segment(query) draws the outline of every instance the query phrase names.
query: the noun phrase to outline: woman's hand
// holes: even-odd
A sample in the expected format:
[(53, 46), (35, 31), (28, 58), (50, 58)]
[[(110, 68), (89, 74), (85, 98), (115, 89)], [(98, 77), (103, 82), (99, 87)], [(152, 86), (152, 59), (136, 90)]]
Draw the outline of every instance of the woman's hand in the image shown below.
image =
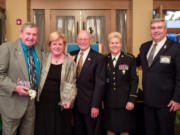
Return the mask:
[(127, 102), (126, 107), (127, 110), (130, 111), (134, 109), (134, 103), (130, 102)]
[(69, 109), (71, 107), (71, 103), (69, 102), (63, 102), (62, 104), (64, 108), (65, 109)]

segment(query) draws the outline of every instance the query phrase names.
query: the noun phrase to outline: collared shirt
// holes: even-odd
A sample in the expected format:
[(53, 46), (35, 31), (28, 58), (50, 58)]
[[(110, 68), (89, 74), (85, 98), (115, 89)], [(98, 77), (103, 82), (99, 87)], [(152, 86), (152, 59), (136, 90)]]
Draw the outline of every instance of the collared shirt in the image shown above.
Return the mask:
[(113, 62), (114, 68), (120, 55), (120, 53), (119, 53), (115, 56), (114, 57), (111, 53), (112, 61), (115, 57), (115, 60)]
[(159, 42), (155, 43), (155, 42), (154, 40), (147, 54), (147, 58), (148, 58), (150, 53), (152, 49), (154, 44), (157, 44), (157, 46), (155, 50), (155, 52), (153, 58), (154, 60), (154, 58), (158, 53), (165, 43), (167, 39), (167, 37), (165, 37)]
[[(90, 49), (90, 46), (87, 50), (83, 51), (83, 60), (82, 65), (82, 67), (89, 53)], [(80, 56), (80, 54), (82, 51), (80, 50), (78, 54), (76, 64), (78, 64)]]
[[(35, 65), (36, 69), (36, 77), (37, 87), (39, 84), (39, 80), (40, 68), (40, 64), (36, 53), (34, 49), (34, 47), (33, 45), (30, 49), (30, 50), (32, 53)], [(20, 39), (21, 43), (24, 53), (24, 55), (27, 67), (28, 75), (29, 79), (30, 77), (29, 71), (28, 58), (28, 50), (27, 46), (23, 43), (22, 39)]]

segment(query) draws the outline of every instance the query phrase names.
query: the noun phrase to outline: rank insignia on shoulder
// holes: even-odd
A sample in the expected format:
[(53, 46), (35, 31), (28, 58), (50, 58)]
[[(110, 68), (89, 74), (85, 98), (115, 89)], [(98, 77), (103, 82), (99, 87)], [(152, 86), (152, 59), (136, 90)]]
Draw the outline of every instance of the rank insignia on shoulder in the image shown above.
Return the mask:
[(134, 56), (130, 53), (126, 53), (126, 55), (133, 58)]

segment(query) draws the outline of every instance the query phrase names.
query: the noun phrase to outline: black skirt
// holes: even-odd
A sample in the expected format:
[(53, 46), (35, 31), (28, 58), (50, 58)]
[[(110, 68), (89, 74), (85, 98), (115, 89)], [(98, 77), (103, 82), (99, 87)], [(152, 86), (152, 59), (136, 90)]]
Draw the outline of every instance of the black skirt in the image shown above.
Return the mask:
[(104, 123), (104, 127), (108, 130), (109, 130), (115, 133), (129, 132), (135, 129), (135, 116), (134, 111), (129, 111), (125, 109), (119, 109), (105, 108), (104, 111), (104, 115), (103, 119)]

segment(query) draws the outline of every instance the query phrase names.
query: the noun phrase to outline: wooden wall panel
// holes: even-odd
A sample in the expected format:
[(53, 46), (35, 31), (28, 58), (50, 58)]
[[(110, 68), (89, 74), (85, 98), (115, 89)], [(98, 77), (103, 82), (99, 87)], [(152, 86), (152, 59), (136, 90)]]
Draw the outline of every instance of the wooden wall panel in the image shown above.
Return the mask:
[(0, 0), (0, 8), (5, 9), (5, 0)]
[(160, 7), (161, 4), (163, 7), (163, 9), (169, 9), (180, 10), (180, 0), (155, 0), (154, 3), (154, 5), (153, 6), (155, 10), (156, 8)]
[(83, 1), (77, 0), (69, 1), (71, 0), (32, 0), (31, 3), (31, 9), (128, 9), (130, 6), (130, 0), (98, 0), (90, 0), (92, 1), (87, 0)]

